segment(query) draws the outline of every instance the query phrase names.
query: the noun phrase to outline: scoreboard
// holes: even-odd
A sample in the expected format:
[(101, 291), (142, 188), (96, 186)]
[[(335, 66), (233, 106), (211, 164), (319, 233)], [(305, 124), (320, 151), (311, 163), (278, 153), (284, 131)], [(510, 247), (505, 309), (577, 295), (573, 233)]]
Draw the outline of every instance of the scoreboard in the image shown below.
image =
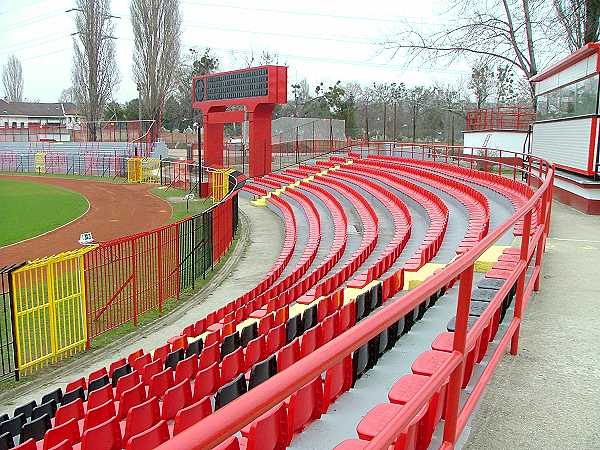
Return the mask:
[(193, 107), (198, 109), (202, 105), (227, 105), (236, 104), (235, 100), (240, 100), (240, 104), (249, 103), (285, 103), (287, 99), (287, 68), (282, 66), (262, 66), (229, 72), (193, 77), (192, 85), (193, 101)]

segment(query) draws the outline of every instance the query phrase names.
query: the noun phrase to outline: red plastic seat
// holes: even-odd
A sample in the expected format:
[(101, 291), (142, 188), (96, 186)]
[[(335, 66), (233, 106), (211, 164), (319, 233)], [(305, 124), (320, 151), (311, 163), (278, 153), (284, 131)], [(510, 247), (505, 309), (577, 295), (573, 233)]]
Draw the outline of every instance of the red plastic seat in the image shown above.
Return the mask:
[(355, 316), (354, 312), (355, 310), (353, 301), (345, 304), (341, 307), (337, 329), (339, 335), (345, 331), (349, 328), (353, 326), (355, 322)]
[(212, 413), (212, 406), (210, 397), (204, 397), (204, 398), (182, 409), (176, 414), (174, 423), (173, 436), (188, 428), (198, 422)]
[(192, 394), (190, 382), (187, 378), (181, 382), (170, 388), (165, 392), (162, 407), (162, 418), (165, 420), (173, 419), (180, 410), (188, 406), (192, 403)]
[(334, 313), (326, 317), (321, 323), (318, 329), (318, 345), (321, 346), (328, 342), (336, 336), (336, 324), (339, 320), (339, 312), (335, 311)]
[(196, 401), (213, 394), (218, 390), (221, 385), (219, 367), (218, 363), (213, 363), (211, 366), (198, 372), (195, 378), (193, 400)]
[(125, 421), (123, 433), (123, 441), (126, 442), (132, 437), (152, 427), (161, 420), (160, 413), (160, 406), (157, 397), (153, 397), (148, 400), (138, 405), (131, 408), (128, 413)]
[(110, 364), (108, 373), (110, 378), (112, 379), (114, 371), (118, 368), (119, 368), (126, 365), (127, 363), (126, 359), (125, 358), (121, 358), (116, 361), (115, 361)]
[[(397, 404), (385, 403), (377, 405), (366, 414), (359, 423), (356, 429), (359, 438), (363, 440), (370, 440), (376, 436), (387, 424), (391, 420), (402, 411), (403, 406)], [(417, 442), (417, 425), (425, 413), (426, 408), (425, 406), (409, 424), (408, 429), (399, 436), (394, 446), (394, 450), (415, 450)]]
[(280, 372), (293, 364), (300, 359), (300, 338), (296, 338), (288, 344), (282, 347), (279, 351), (277, 356), (277, 360), (278, 372)]
[(317, 347), (317, 334), (318, 330), (316, 326), (304, 332), (304, 333), (301, 337), (300, 345), (301, 353), (301, 357), (304, 357), (313, 352)]
[(199, 360), (199, 369), (204, 369), (210, 366), (216, 362), (218, 363), (220, 360), (220, 347), (218, 343), (208, 346), (204, 347), (200, 355)]
[(247, 371), (251, 369), (251, 367), (259, 361), (263, 359), (265, 351), (265, 337), (262, 335), (250, 341), (249, 341), (245, 349), (244, 367), (244, 371)]
[(326, 371), (323, 392), (323, 397), (322, 414), (326, 413), (330, 404), (336, 400), (340, 395), (349, 390), (352, 384), (352, 360), (351, 356), (348, 356), (340, 363), (332, 367)]
[(126, 450), (151, 450), (168, 441), (170, 437), (169, 429), (165, 420), (158, 423), (149, 429), (129, 439), (126, 445)]
[(224, 357), (221, 363), (221, 380), (222, 384), (227, 383), (235, 378), (239, 374), (244, 372), (244, 360), (243, 349), (240, 347), (233, 352), (229, 354)]
[(287, 429), (286, 408), (283, 402), (257, 419), (248, 426), (243, 429), (242, 433), (245, 439), (242, 443), (241, 447), (245, 446), (246, 450), (284, 450), (287, 446), (288, 438)]
[(170, 366), (168, 368), (157, 374), (152, 377), (149, 384), (148, 397), (153, 397), (154, 396), (161, 399), (167, 390), (174, 385), (174, 379), (173, 370)]
[(80, 431), (77, 420), (71, 419), (61, 425), (55, 426), (47, 431), (44, 437), (43, 444), (43, 450), (47, 450), (60, 444), (66, 439), (71, 446), (80, 442), (81, 438)]
[(122, 450), (122, 441), (119, 423), (116, 417), (114, 417), (103, 423), (84, 432), (82, 436), (81, 450)]
[(183, 360), (178, 362), (176, 367), (175, 374), (175, 383), (179, 383), (184, 380), (190, 380), (194, 378), (198, 370), (198, 355), (195, 353)]
[(121, 397), (122, 393), (130, 389), (140, 383), (140, 379), (138, 371), (132, 371), (132, 372), (119, 378), (116, 387), (115, 396), (117, 399)]
[(163, 366), (164, 364), (167, 356), (171, 351), (171, 347), (168, 343), (164, 345), (155, 349), (153, 355), (153, 360), (158, 360), (162, 361)]
[(143, 367), (142, 376), (142, 380), (145, 385), (149, 385), (151, 378), (155, 375), (161, 372), (164, 368), (164, 363), (159, 359), (157, 359)]
[(85, 390), (87, 390), (87, 384), (86, 379), (82, 377), (69, 383), (67, 385), (64, 392), (70, 392), (79, 388), (80, 387), (84, 389)]
[[(454, 332), (444, 332), (437, 336), (431, 346), (433, 350), (449, 353), (453, 353), (453, 346)], [(465, 364), (463, 376), (462, 389), (466, 388), (472, 375), (479, 347), (478, 341), (468, 352)]]
[(105, 403), (93, 409), (89, 409), (86, 413), (83, 424), (83, 431), (93, 428), (105, 422), (116, 415), (114, 402), (110, 400)]
[(144, 351), (141, 348), (137, 350), (128, 355), (127, 360), (128, 363), (130, 364), (137, 359), (143, 355), (144, 355)]
[(176, 336), (169, 339), (167, 343), (171, 344), (171, 351), (175, 351), (179, 349), (187, 350), (188, 345), (188, 341), (187, 336), (183, 335), (179, 335), (181, 336)]
[(89, 393), (87, 404), (87, 409), (89, 410), (97, 407), (109, 401), (114, 401), (113, 390), (111, 384), (103, 386), (102, 388), (96, 390)]
[[(427, 448), (437, 425), (440, 421), (443, 414), (444, 401), (441, 397), (441, 390), (433, 394), (429, 401), (427, 411), (420, 424), (418, 443), (418, 449)], [(400, 378), (391, 388), (388, 394), (388, 398), (391, 403), (403, 405), (412, 399), (422, 388), (429, 379), (429, 376), (409, 374)]]
[(96, 370), (90, 373), (88, 377), (88, 383), (99, 378), (101, 378), (108, 374), (108, 373), (105, 367)]
[(80, 420), (84, 418), (85, 414), (82, 398), (77, 398), (75, 401), (59, 407), (56, 412), (54, 419), (54, 427), (65, 423), (71, 419)]
[(279, 350), (286, 342), (286, 334), (285, 323), (270, 330), (267, 336), (265, 356), (269, 356)]
[(119, 400), (119, 404), (118, 419), (121, 420), (125, 419), (130, 409), (142, 403), (146, 400), (146, 392), (145, 387), (143, 383), (139, 383), (139, 384), (129, 390), (124, 392)]
[(290, 396), (288, 404), (288, 413), (287, 417), (288, 427), (288, 435), (291, 439), (294, 434), (303, 430), (311, 422), (320, 418), (322, 413), (323, 393), (322, 381), (319, 377)]
[(137, 373), (143, 373), (143, 371), (144, 367), (152, 362), (152, 356), (149, 352), (137, 358), (133, 361), (130, 363), (132, 370), (137, 371), (139, 372)]

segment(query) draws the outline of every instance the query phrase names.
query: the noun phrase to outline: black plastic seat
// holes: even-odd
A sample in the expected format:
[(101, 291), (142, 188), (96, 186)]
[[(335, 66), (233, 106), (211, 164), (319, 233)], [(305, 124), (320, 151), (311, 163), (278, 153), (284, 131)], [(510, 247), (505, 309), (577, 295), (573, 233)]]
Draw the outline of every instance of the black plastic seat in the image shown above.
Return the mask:
[(366, 372), (369, 362), (369, 345), (365, 344), (354, 352), (352, 358), (353, 367), (353, 371), (352, 386), (354, 386), (355, 382), (361, 377), (364, 372)]
[(26, 420), (25, 415), (22, 413), (20, 414), (0, 423), (0, 435), (7, 433), (14, 437), (20, 435), (22, 427)]
[(85, 402), (86, 399), (84, 389), (81, 387), (78, 388), (68, 392), (64, 393), (61, 401), (61, 405), (65, 405), (70, 403), (74, 401), (79, 398), (81, 398), (81, 400)]
[(382, 306), (383, 302), (383, 285), (381, 284), (377, 284), (372, 288), (373, 292), (373, 294), (375, 297), (375, 303), (376, 307), (378, 307)]
[(188, 346), (186, 350), (186, 358), (194, 354), (200, 355), (203, 349), (203, 340), (200, 338), (196, 340), (191, 342)]
[(239, 332), (236, 330), (235, 332), (224, 337), (221, 344), (221, 360), (227, 355), (234, 352), (236, 350), (241, 346), (241, 342)]
[(12, 435), (7, 432), (0, 435), (0, 450), (8, 450), (13, 448), (14, 446), (14, 441)]
[(499, 290), (504, 284), (506, 280), (502, 279), (490, 278), (483, 277), (477, 284), (477, 288), (478, 287), (482, 289), (488, 289)]
[(52, 399), (47, 402), (40, 405), (34, 408), (32, 414), (32, 419), (36, 419), (41, 417), (45, 414), (48, 414), (50, 418), (54, 418), (57, 408), (57, 404), (56, 400)]
[(41, 402), (42, 404), (46, 403), (51, 400), (55, 400), (56, 404), (60, 404), (62, 399), (63, 393), (61, 388), (59, 388), (55, 390), (48, 393), (43, 396), (42, 397)]
[(302, 323), (303, 331), (307, 331), (317, 325), (318, 320), (317, 311), (317, 306), (316, 304), (305, 310), (302, 316)]
[(404, 329), (402, 333), (403, 334), (405, 334), (410, 331), (410, 330), (414, 324), (417, 320), (417, 316), (418, 306), (416, 308), (410, 311), (405, 315), (404, 320)]
[(116, 387), (119, 378), (120, 378), (132, 372), (132, 371), (131, 367), (129, 363), (126, 363), (126, 364), (115, 369), (114, 370), (112, 376), (112, 387)]
[(31, 401), (18, 407), (14, 410), (13, 417), (14, 417), (22, 413), (24, 414), (25, 419), (26, 419), (30, 418), (32, 414), (33, 408), (37, 406), (37, 404), (35, 400)]
[[(447, 331), (452, 332), (456, 331), (455, 330), (456, 325), (455, 323), (456, 317), (454, 317), (448, 322), (447, 327)], [(466, 328), (471, 329), (479, 317), (475, 316), (469, 316), (468, 319), (468, 324)]]
[(169, 353), (166, 358), (164, 368), (166, 369), (170, 367), (175, 371), (177, 364), (184, 359), (185, 355), (185, 350), (181, 348), (179, 349)]
[(245, 347), (251, 341), (258, 337), (258, 322), (254, 322), (249, 325), (245, 327), (241, 330), (241, 345)]
[(20, 442), (22, 443), (29, 439), (33, 439), (36, 441), (43, 439), (46, 432), (52, 427), (51, 422), (50, 415), (45, 414), (40, 417), (25, 424), (23, 426), (20, 437)]
[(89, 382), (88, 387), (88, 393), (101, 388), (109, 384), (110, 380), (108, 374), (105, 375)]
[(478, 317), (481, 316), (486, 309), (489, 305), (490, 304), (486, 302), (472, 301), (470, 303), (470, 310), (469, 315)]
[(479, 289), (474, 289), (471, 294), (471, 300), (487, 302), (491, 302), (495, 296), (497, 292), (497, 290), (493, 289), (481, 289), (477, 288)]
[(9, 419), (9, 415), (5, 413), (5, 414), (0, 415), (0, 423), (5, 421)]
[(355, 299), (355, 312), (356, 322), (360, 321), (361, 320), (369, 314), (366, 311), (365, 295), (363, 294), (359, 294)]
[(247, 387), (244, 372), (236, 378), (230, 382), (222, 386), (217, 392), (215, 398), (215, 410), (220, 408), (247, 392)]
[(268, 358), (255, 364), (251, 369), (249, 382), (248, 386), (248, 390), (252, 389), (273, 376), (277, 373), (277, 364), (276, 355), (274, 354)]
[(303, 331), (302, 326), (301, 315), (299, 314), (288, 319), (286, 326), (286, 345), (292, 341), (297, 337), (302, 335)]

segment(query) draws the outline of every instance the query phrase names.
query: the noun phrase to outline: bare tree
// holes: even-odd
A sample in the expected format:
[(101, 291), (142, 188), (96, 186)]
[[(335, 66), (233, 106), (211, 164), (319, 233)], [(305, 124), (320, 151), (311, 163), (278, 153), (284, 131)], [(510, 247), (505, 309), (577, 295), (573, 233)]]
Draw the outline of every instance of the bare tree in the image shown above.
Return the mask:
[[(493, 64), (508, 64), (513, 67), (528, 80), (537, 73), (540, 59), (546, 62), (556, 57), (556, 46), (546, 34), (550, 21), (554, 20), (552, 12), (552, 5), (544, 0), (454, 0), (447, 14), (449, 18), (441, 28), (431, 32), (416, 25), (405, 24), (400, 26), (399, 31), (384, 43), (384, 48), (397, 52), (403, 50), (407, 52), (410, 62), (419, 57), (430, 62), (451, 62), (459, 58), (476, 59), (487, 56)], [(533, 85), (530, 85), (530, 95), (533, 101)]]
[(474, 94), (478, 110), (484, 105), (492, 94), (494, 79), (494, 72), (487, 59), (482, 59), (475, 64), (472, 69), (471, 79), (469, 80), (468, 87)]
[(134, 36), (134, 78), (140, 87), (143, 113), (149, 118), (160, 121), (165, 101), (172, 92), (175, 86), (176, 77), (175, 70), (179, 64), (180, 53), (181, 17), (179, 6), (179, 0), (131, 0), (130, 7), (130, 13)]
[(552, 30), (557, 37), (562, 35), (569, 51), (573, 52), (580, 48), (587, 43), (594, 42), (598, 39), (598, 35), (600, 8), (600, 1), (596, 0), (553, 0), (553, 4), (556, 16), (561, 26)]
[(75, 23), (77, 31), (74, 35), (74, 63), (72, 76), (74, 96), (79, 108), (88, 121), (88, 129), (89, 137), (92, 141), (96, 141), (97, 129), (97, 122), (101, 120), (107, 103), (112, 97), (119, 80), (119, 74), (115, 56), (114, 31), (109, 0), (76, 0), (75, 17)]
[(6, 100), (10, 102), (21, 102), (23, 95), (23, 78), (21, 62), (16, 56), (12, 55), (8, 58), (6, 65), (4, 64), (2, 78)]
[(63, 89), (60, 96), (58, 100), (61, 103), (75, 103), (74, 89), (72, 87), (68, 87), (70, 88)]

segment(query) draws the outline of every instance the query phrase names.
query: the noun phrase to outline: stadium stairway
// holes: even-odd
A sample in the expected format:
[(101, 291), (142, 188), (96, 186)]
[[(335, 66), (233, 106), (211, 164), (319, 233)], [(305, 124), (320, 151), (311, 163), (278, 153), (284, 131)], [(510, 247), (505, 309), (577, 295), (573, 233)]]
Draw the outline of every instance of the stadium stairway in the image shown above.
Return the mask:
[[(98, 450), (109, 441), (111, 448), (151, 449), (239, 397), (377, 311), (402, 300), (404, 294), (472, 246), (508, 216), (531, 195), (531, 191), (497, 177), (448, 165), (372, 155), (362, 159), (352, 152), (254, 179), (243, 188), (252, 204), (265, 206), (280, 217), (285, 233), (279, 256), (254, 286), (203, 317), (189, 318), (189, 324), (155, 349), (139, 349), (50, 392), (35, 403), (24, 404), (0, 419), (0, 434), (4, 440), (22, 442), (21, 448)], [(222, 449), (257, 448), (265, 449), (362, 448), (416, 391), (423, 378), (432, 375), (451, 348), (457, 289), (453, 281), (378, 336), (218, 447)], [(501, 302), (489, 303), (515, 259), (515, 251), (506, 245), (482, 262), (473, 293), (472, 320), (484, 314), (486, 319), (477, 326), (478, 338), (470, 344), (471, 362), (464, 379), (462, 402), (468, 402), (469, 386), (480, 376), (488, 355), (504, 330), (503, 318), (509, 315), (514, 289)], [(427, 448), (438, 444), (444, 391), (436, 394), (395, 444), (397, 449)]]

